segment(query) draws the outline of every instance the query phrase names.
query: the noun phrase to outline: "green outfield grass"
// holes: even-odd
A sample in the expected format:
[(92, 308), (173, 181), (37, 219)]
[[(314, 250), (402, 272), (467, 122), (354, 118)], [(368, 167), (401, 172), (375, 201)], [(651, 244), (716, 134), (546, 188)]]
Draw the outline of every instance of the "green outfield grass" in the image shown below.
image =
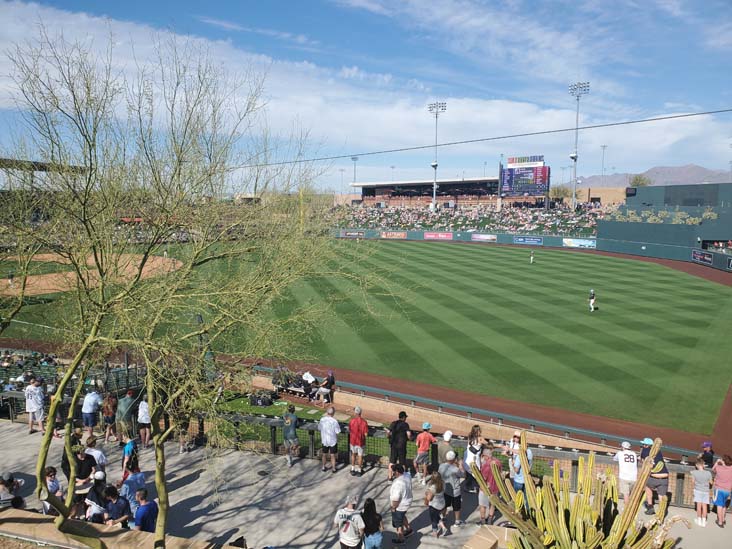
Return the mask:
[[(732, 289), (657, 264), (568, 251), (535, 249), (536, 263), (529, 265), (529, 249), (481, 245), (459, 245), (442, 243), (339, 241), (337, 257), (342, 269), (360, 274), (377, 274), (381, 281), (364, 299), (356, 280), (341, 276), (294, 285), (274, 312), (284, 317), (297, 306), (315, 302), (329, 302), (333, 310), (314, 337), (303, 340), (305, 359), (340, 368), (364, 371), (484, 394), (488, 410), (493, 396), (709, 434), (732, 378)], [(23, 311), (18, 319), (32, 324), (13, 324), (4, 336), (59, 340), (64, 334), (36, 326), (73, 313), (67, 296), (59, 294), (40, 297)], [(235, 351), (239, 334), (231, 334), (216, 351)], [(599, 312), (589, 313), (587, 299), (590, 288), (596, 289)]]
[[(377, 271), (390, 283), (372, 294), (376, 316), (372, 316), (354, 286), (344, 279), (319, 280), (293, 288), (290, 299), (293, 303), (322, 298), (333, 301), (336, 315), (310, 346), (311, 355), (325, 364), (571, 410), (699, 432), (710, 432), (732, 377), (729, 367), (732, 347), (732, 289), (652, 263), (556, 250), (536, 250), (536, 264), (529, 265), (529, 249), (488, 246), (393, 242), (347, 242), (341, 255), (344, 266), (358, 272)], [(598, 312), (588, 312), (588, 289), (596, 289)]]

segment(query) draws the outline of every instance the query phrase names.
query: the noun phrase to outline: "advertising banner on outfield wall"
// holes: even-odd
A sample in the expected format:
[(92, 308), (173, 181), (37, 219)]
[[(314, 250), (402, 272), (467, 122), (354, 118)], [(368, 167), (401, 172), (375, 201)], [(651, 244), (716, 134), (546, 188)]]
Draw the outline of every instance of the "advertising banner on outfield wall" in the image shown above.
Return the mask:
[(342, 237), (343, 236), (347, 238), (363, 238), (365, 233), (363, 232), (365, 231), (343, 231)]
[(513, 236), (513, 244), (535, 245), (542, 246), (543, 244), (543, 237), (527, 236)]
[(425, 232), (423, 236), (424, 240), (453, 240), (453, 232)]
[(704, 251), (695, 249), (693, 249), (691, 253), (691, 260), (694, 262), (707, 265), (713, 265), (713, 254), (709, 252)]
[(471, 236), (471, 241), (488, 242), (497, 242), (497, 235), (490, 234), (486, 234), (472, 233)]
[(381, 239), (407, 239), (407, 231), (381, 231)]
[(562, 241), (564, 247), (577, 248), (587, 248), (596, 249), (596, 240), (594, 239), (563, 238)]

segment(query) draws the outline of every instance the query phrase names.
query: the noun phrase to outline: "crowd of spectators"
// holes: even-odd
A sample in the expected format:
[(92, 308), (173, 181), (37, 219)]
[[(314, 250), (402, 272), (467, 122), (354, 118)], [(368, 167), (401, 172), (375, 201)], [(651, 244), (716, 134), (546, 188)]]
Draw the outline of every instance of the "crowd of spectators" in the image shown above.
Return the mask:
[(596, 204), (581, 204), (574, 210), (567, 208), (556, 208), (549, 210), (541, 208), (515, 207), (503, 207), (500, 211), (490, 206), (478, 206), (467, 209), (448, 208), (435, 211), (427, 209), (389, 207), (385, 208), (343, 206), (335, 209), (335, 217), (338, 228), (380, 229), (395, 230), (426, 230), (447, 231), (546, 234), (568, 236), (596, 236), (597, 219), (603, 219), (607, 211)]
[(710, 243), (707, 249), (720, 253), (732, 255), (732, 240), (726, 241), (728, 242), (722, 241), (715, 241)]

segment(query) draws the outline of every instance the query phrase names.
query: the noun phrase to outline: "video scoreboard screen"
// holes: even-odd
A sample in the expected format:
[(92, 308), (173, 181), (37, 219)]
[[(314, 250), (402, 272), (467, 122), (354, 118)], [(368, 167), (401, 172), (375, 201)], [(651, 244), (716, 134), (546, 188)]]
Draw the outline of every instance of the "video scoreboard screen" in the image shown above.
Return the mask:
[(508, 168), (501, 170), (501, 194), (509, 196), (542, 196), (546, 194), (549, 188), (550, 180), (550, 166), (536, 166), (534, 167)]

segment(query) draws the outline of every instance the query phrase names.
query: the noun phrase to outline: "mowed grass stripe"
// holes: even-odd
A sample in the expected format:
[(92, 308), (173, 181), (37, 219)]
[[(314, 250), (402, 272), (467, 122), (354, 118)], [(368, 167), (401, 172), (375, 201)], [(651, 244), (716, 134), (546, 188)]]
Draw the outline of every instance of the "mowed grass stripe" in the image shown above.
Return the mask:
[[(639, 347), (646, 346), (644, 352), (647, 356), (642, 356), (643, 353), (639, 354), (635, 359), (620, 361), (619, 364), (628, 363), (630, 366), (630, 371), (637, 371), (646, 376), (649, 375), (648, 368), (649, 361), (652, 365), (654, 363), (672, 371), (684, 365), (684, 361), (671, 357), (671, 364), (668, 357), (659, 356), (659, 352), (650, 346), (644, 345), (642, 338), (637, 341), (640, 345), (634, 346), (638, 352)], [(666, 392), (662, 391), (651, 391), (640, 398), (647, 403), (652, 403), (654, 400), (667, 398), (667, 404), (673, 407), (672, 413), (670, 417), (676, 416), (679, 411), (678, 407), (673, 405), (673, 401), (668, 401)], [(621, 382), (627, 385), (632, 385), (632, 378), (624, 379), (616, 374), (615, 376)], [(700, 423), (694, 422), (698, 425), (706, 425), (710, 417), (709, 414), (705, 414)], [(688, 423), (692, 421), (688, 415), (684, 416), (682, 410), (680, 419)], [(691, 341), (687, 337), (682, 344), (686, 347), (690, 347)], [(639, 370), (635, 367), (641, 363), (645, 367), (645, 371)], [(471, 289), (476, 292), (475, 284), (471, 284)], [(424, 259), (424, 254), (420, 251), (420, 257)], [(414, 274), (412, 271), (409, 278), (414, 278)], [(388, 260), (394, 263), (394, 257)], [(428, 277), (431, 282), (435, 277)], [(591, 342), (584, 345), (591, 347)], [(662, 342), (658, 347), (663, 347)], [(450, 246), (444, 246), (444, 248), (450, 248)], [(594, 370), (594, 368), (588, 368), (588, 370)], [(603, 375), (607, 376), (607, 374), (603, 372)], [(613, 416), (618, 414), (609, 414)], [(442, 281), (445, 277), (441, 277)], [(399, 258), (403, 261), (405, 259)], [(669, 381), (664, 379), (665, 382)], [(425, 245), (421, 245), (423, 248)], [(603, 350), (603, 354), (606, 354)]]
[[(520, 301), (514, 301), (514, 306), (505, 312), (525, 317), (522, 323), (525, 327), (536, 326), (536, 331), (546, 332), (557, 328), (557, 324), (541, 318), (537, 309), (530, 307), (530, 296), (524, 291)], [(456, 289), (455, 276), (471, 281), (475, 279), (474, 273), (456, 267), (445, 260), (435, 262), (422, 256), (422, 261), (436, 266), (442, 271), (449, 272), (454, 275), (446, 285)], [(573, 322), (571, 326), (563, 328), (565, 338), (572, 339), (577, 336), (588, 338), (590, 331), (596, 330), (596, 326), (592, 326), (581, 322)], [(648, 351), (653, 351), (654, 363), (667, 371), (673, 371), (674, 367), (681, 365), (673, 355), (666, 355), (656, 349), (644, 349)], [(616, 336), (613, 341), (609, 341), (604, 344), (611, 350), (623, 349), (630, 344), (641, 345), (637, 342), (625, 340)], [(481, 294), (478, 283), (468, 282), (460, 288), (475, 298), (480, 298)], [(607, 319), (607, 315), (601, 317), (597, 315), (592, 318), (592, 322), (597, 323), (598, 318)], [(489, 298), (486, 303), (495, 307), (501, 307)], [(522, 289), (527, 286), (527, 282), (520, 282), (516, 284)], [(584, 317), (589, 321), (587, 310), (583, 309)], [(604, 333), (606, 340), (609, 332)], [(418, 267), (412, 266), (413, 271)], [(539, 309), (544, 310), (543, 304)], [(568, 319), (565, 317), (565, 326)], [(583, 339), (586, 344), (588, 339)]]
[[(498, 311), (495, 316), (484, 309), (475, 309), (471, 314), (475, 320), (485, 319), (496, 321), (502, 319), (508, 330), (517, 333), (522, 333), (526, 341), (523, 347), (538, 348), (548, 356), (565, 355), (573, 357), (580, 363), (589, 364), (593, 363), (592, 357), (578, 350), (572, 345), (568, 345), (555, 339), (548, 338), (544, 334), (543, 326), (539, 325), (534, 330), (530, 327), (528, 322), (514, 323), (508, 319), (517, 311)], [(660, 390), (660, 387), (654, 386), (650, 381), (638, 378), (630, 371), (623, 371), (610, 362), (606, 362), (595, 359), (595, 363), (602, 366), (602, 372), (608, 381), (611, 375), (614, 379), (628, 379), (646, 390)], [(466, 296), (466, 300), (470, 300), (474, 293), (474, 285), (469, 283), (463, 284), (458, 283), (456, 279), (462, 278), (458, 275), (452, 277), (446, 286), (455, 291), (450, 294), (444, 294), (447, 299), (458, 299), (458, 294), (462, 293)], [(564, 360), (564, 365), (574, 369), (577, 374), (581, 374), (581, 368), (575, 367), (574, 361)], [(472, 307), (469, 301), (463, 301), (465, 307)], [(434, 294), (439, 291), (433, 288), (429, 291)], [(567, 338), (572, 338), (573, 334), (567, 333)], [(582, 340), (573, 342), (581, 344)], [(529, 310), (527, 316), (531, 315)]]
[[(409, 332), (417, 332), (416, 328), (410, 323), (403, 324), (410, 327), (405, 333), (398, 333), (394, 330), (389, 329), (384, 321), (392, 312), (381, 307), (381, 313), (387, 312), (387, 317), (380, 318), (370, 313), (349, 294), (348, 290), (339, 288), (329, 280), (320, 279), (311, 283), (312, 288), (324, 297), (328, 295), (335, 296), (342, 301), (334, 306), (338, 316), (367, 343), (371, 345), (373, 351), (381, 361), (368, 369), (386, 375), (393, 375), (394, 371), (406, 364), (418, 367), (439, 385), (447, 381), (446, 372), (433, 362), (434, 358), (420, 349), (418, 344), (419, 338)], [(346, 362), (342, 367), (353, 367)]]
[[(565, 270), (560, 270), (563, 276), (561, 280), (554, 280), (552, 276), (554, 269), (547, 271), (542, 266), (504, 261), (482, 266), (490, 269), (495, 273), (507, 275), (499, 278), (498, 286), (509, 284), (511, 279), (520, 279), (527, 282), (524, 287), (523, 292), (530, 292), (533, 287), (545, 287), (553, 291), (558, 295), (566, 291), (567, 282), (574, 283), (577, 297), (585, 300), (590, 287), (598, 287), (598, 297), (600, 302), (612, 299), (613, 293), (602, 293), (600, 286), (594, 283), (606, 279), (607, 275), (596, 270), (587, 270), (587, 273), (592, 273), (592, 280), (578, 284), (577, 277), (566, 276)], [(636, 289), (632, 287), (620, 286), (621, 291), (617, 294), (626, 298), (636, 298), (630, 302), (641, 303), (669, 303), (668, 294), (665, 290), (654, 291)], [(425, 251), (420, 257), (434, 257), (453, 264), (464, 265), (470, 268), (475, 268), (475, 258), (470, 257), (463, 259), (453, 256), (447, 249), (452, 247), (459, 248), (461, 246), (441, 245), (437, 244), (434, 248), (442, 248), (441, 251)], [(677, 308), (684, 309), (687, 305), (692, 316), (698, 316), (701, 322), (705, 317), (704, 313), (698, 310), (697, 303), (693, 301), (684, 302), (674, 294), (675, 303)], [(672, 310), (667, 310), (662, 314), (654, 309), (649, 309), (648, 313), (657, 315), (660, 321), (677, 320), (688, 321), (688, 316), (678, 315)], [(522, 251), (503, 247), (497, 249), (515, 252)], [(555, 251), (554, 254), (559, 255), (565, 252)]]
[[(450, 372), (453, 382), (448, 386), (456, 386), (454, 381), (461, 378), (477, 380), (482, 387), (489, 388), (491, 393), (498, 395), (513, 391), (516, 375), (521, 376), (524, 380), (537, 386), (544, 386), (548, 392), (564, 398), (584, 399), (581, 394), (572, 394), (553, 383), (550, 377), (542, 376), (497, 350), (494, 345), (488, 346), (483, 342), (489, 335), (492, 344), (503, 342), (505, 348), (515, 347), (515, 340), (492, 330), (489, 326), (480, 326), (465, 317), (449, 303), (436, 299), (430, 289), (417, 283), (413, 289), (413, 281), (407, 277), (392, 271), (391, 276), (401, 287), (402, 292), (412, 294), (412, 290), (430, 290), (411, 300), (396, 297), (380, 296), (379, 299), (388, 306), (395, 298), (399, 303), (400, 310), (406, 311), (407, 318), (432, 337), (423, 344), (432, 348), (438, 344), (447, 346), (454, 355), (461, 356), (468, 364), (455, 361), (450, 362)], [(486, 368), (490, 363), (501, 364), (500, 368)], [(381, 268), (378, 264), (371, 263), (375, 269)], [(430, 311), (424, 306), (430, 303)], [(410, 369), (405, 367), (407, 375)]]

